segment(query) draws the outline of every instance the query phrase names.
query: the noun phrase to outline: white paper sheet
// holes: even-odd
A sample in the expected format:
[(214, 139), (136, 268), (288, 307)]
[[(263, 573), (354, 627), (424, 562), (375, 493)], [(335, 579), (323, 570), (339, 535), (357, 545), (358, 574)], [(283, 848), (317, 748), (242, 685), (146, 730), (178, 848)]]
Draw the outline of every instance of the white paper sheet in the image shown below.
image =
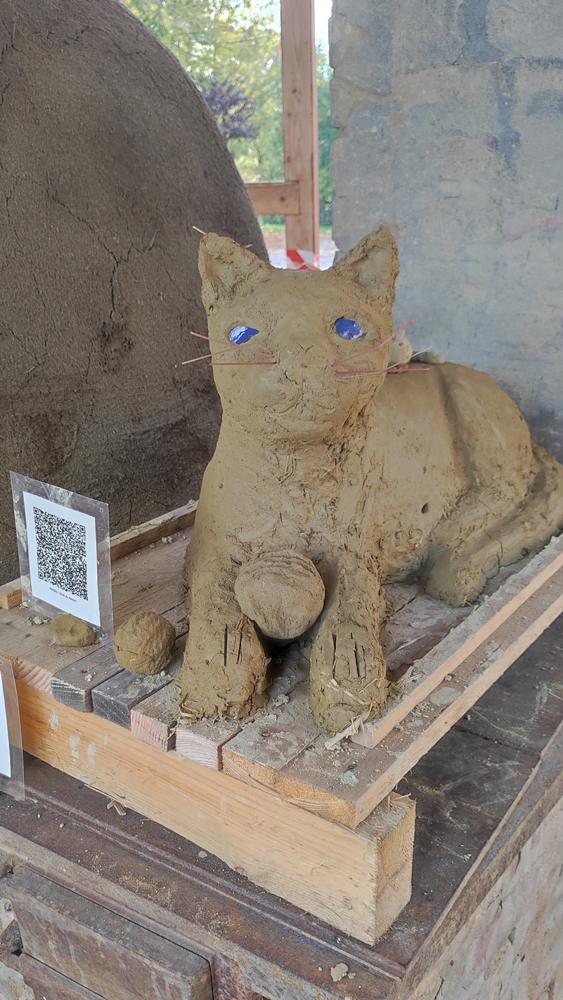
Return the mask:
[(95, 625), (100, 626), (100, 608), (98, 586), (96, 523), (93, 516), (24, 491), (23, 495), (28, 546), (30, 587), (33, 596), (63, 611), (68, 612)]
[(0, 672), (0, 774), (10, 778), (11, 774), (10, 742), (9, 741), (8, 724), (4, 692), (3, 679)]

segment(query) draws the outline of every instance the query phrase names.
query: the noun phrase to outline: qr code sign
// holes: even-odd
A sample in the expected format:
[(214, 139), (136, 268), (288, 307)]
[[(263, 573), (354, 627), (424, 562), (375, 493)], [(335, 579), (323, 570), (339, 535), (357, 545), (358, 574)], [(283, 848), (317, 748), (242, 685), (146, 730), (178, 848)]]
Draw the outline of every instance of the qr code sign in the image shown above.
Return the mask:
[(49, 616), (61, 612), (69, 613), (100, 629), (100, 637), (110, 637), (113, 632), (108, 504), (15, 473), (11, 473), (22, 592), (27, 606)]
[(40, 579), (54, 587), (83, 600), (88, 601), (86, 530), (85, 526), (58, 515), (47, 512), (34, 506), (33, 513), (37, 550), (37, 574)]

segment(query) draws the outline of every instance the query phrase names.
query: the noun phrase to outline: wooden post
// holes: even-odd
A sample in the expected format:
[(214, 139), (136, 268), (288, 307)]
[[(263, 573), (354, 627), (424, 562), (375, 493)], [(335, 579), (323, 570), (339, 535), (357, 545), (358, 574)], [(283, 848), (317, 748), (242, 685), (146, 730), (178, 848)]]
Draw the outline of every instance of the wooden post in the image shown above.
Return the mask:
[(319, 194), (318, 127), (314, 17), (314, 0), (281, 0), (281, 33), (285, 180), (299, 182), (299, 214), (288, 215), (286, 219), (286, 247), (319, 253)]

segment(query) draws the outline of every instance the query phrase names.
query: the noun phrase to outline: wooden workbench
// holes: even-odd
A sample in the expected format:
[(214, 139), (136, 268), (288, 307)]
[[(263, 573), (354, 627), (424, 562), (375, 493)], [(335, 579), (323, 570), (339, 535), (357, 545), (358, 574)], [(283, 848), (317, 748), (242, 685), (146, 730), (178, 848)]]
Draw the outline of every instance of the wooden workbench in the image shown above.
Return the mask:
[[(21, 971), (38, 996), (53, 1000), (125, 1000), (139, 996), (232, 1000), (309, 1000), (332, 997), (378, 1000), (454, 1000), (498, 996), (499, 982), (517, 999), (563, 996), (563, 985), (555, 901), (560, 867), (562, 760), (561, 718), (563, 702), (563, 630), (561, 618), (545, 632), (449, 733), (417, 764), (398, 789), (416, 797), (418, 814), (412, 899), (395, 924), (374, 948), (353, 940), (252, 884), (194, 845), (130, 810), (121, 816), (103, 796), (37, 760), (27, 759), (28, 800), (22, 804), (0, 797), (0, 850), (3, 860), (0, 896), (12, 901), (24, 944), (20, 955), (10, 953), (6, 943), (0, 960)], [(347, 973), (335, 983), (330, 970), (342, 971), (342, 962)]]

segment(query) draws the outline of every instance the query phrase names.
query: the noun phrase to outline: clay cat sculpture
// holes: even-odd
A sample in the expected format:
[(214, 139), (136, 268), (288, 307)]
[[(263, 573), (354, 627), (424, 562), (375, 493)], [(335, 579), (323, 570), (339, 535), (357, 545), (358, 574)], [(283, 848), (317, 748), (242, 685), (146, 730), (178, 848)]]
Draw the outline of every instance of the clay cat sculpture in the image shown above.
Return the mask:
[[(394, 376), (385, 374), (393, 329), (391, 315), (398, 261), (394, 237), (382, 226), (327, 272), (277, 271), (228, 239), (209, 234), (201, 241), (200, 264), (215, 379), (223, 407), (223, 420), (215, 455), (206, 470), (187, 565), (190, 626), (181, 682), (184, 712), (194, 719), (214, 715), (240, 717), (248, 713), (265, 690), (269, 639), (309, 628), (311, 705), (318, 724), (330, 732), (339, 731), (358, 715), (375, 716), (387, 697), (387, 681), (379, 634), (385, 607), (380, 584), (386, 580), (418, 576), (430, 593), (458, 605), (474, 600), (497, 569), (542, 546), (563, 522), (563, 468), (531, 441), (527, 425), (515, 404), (485, 374), (450, 363)], [(254, 586), (236, 588), (243, 577)], [(245, 589), (245, 615), (238, 598)]]

